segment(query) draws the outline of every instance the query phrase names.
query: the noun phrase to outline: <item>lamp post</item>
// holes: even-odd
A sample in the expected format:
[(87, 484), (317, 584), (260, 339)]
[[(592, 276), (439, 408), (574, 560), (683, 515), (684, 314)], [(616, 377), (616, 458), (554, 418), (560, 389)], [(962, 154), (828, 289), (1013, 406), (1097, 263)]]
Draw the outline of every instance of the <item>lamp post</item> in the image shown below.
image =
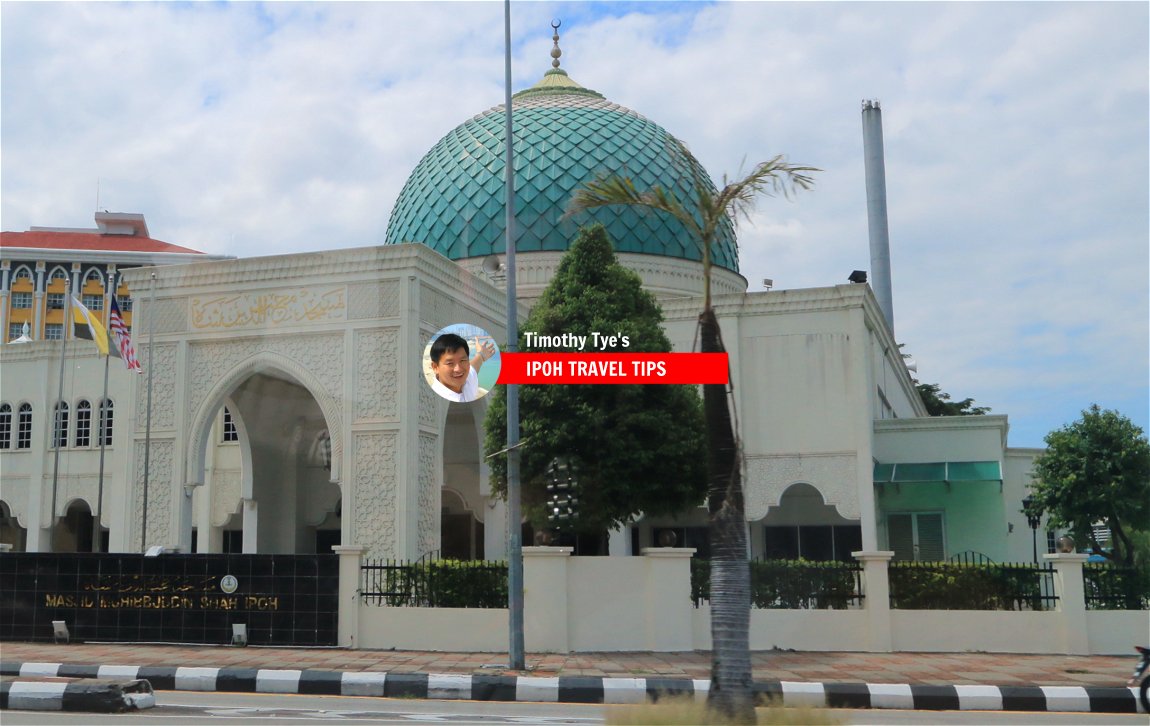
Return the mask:
[(1023, 507), (1020, 511), (1026, 515), (1028, 524), (1032, 531), (1033, 562), (1037, 563), (1037, 550), (1036, 533), (1041, 521), (1041, 512), (1036, 509), (1036, 503), (1032, 496), (1028, 496), (1021, 501)]

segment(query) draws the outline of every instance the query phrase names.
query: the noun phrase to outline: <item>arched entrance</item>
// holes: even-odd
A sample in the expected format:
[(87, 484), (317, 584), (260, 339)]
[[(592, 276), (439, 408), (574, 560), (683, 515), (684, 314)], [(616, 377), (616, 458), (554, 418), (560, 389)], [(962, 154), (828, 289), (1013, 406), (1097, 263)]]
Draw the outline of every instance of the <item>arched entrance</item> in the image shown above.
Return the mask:
[(0, 544), (9, 545), (12, 551), (25, 551), (27, 530), (19, 524), (18, 519), (12, 515), (11, 509), (7, 502), (0, 500)]
[(443, 485), (441, 491), (440, 556), (452, 559), (484, 559), (486, 553), (484, 515), (486, 511), (485, 503), (489, 489), (483, 478), (487, 476), (487, 466), (481, 466), (482, 422), (486, 404), (482, 401), (468, 404), (449, 404), (443, 439)]
[(99, 543), (93, 540), (95, 522), (90, 505), (84, 499), (76, 499), (69, 503), (63, 516), (57, 519), (52, 531), (52, 552), (82, 552), (107, 551), (107, 529), (102, 530)]
[[(331, 439), (326, 418), (312, 393), (289, 373), (267, 366), (237, 382), (204, 419), (212, 432), (201, 438), (204, 479), (193, 504), (198, 551), (286, 554), (331, 553), (331, 545), (340, 543), (341, 521), (341, 488), (331, 481)], [(207, 539), (199, 534), (207, 528)]]

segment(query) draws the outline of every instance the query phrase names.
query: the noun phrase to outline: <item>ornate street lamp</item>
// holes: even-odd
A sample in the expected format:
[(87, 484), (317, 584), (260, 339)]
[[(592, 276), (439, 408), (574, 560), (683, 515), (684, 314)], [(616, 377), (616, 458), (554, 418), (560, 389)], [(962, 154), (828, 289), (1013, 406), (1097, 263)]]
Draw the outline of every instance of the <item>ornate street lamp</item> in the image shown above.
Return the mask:
[(1026, 515), (1028, 524), (1032, 531), (1033, 562), (1037, 563), (1037, 546), (1036, 533), (1041, 521), (1041, 517), (1042, 513), (1032, 496), (1028, 496), (1021, 501), (1022, 507), (1020, 511)]

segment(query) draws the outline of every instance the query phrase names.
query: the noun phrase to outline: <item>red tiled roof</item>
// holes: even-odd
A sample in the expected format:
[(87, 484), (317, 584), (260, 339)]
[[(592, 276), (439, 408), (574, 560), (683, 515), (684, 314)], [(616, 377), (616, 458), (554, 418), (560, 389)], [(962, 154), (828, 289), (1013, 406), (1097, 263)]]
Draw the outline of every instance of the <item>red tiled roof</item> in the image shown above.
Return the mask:
[(97, 232), (28, 231), (26, 232), (0, 232), (0, 247), (35, 248), (49, 250), (78, 250), (98, 252), (122, 252), (204, 254), (200, 251), (167, 243), (149, 238), (126, 235), (104, 234)]

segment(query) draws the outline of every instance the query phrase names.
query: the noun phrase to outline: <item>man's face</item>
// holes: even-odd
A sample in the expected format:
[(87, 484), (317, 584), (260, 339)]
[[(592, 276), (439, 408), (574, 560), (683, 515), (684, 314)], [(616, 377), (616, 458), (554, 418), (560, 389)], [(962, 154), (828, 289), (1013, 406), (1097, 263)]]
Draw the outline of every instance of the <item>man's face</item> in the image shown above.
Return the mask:
[(440, 383), (457, 393), (461, 391), (467, 380), (470, 369), (470, 362), (467, 356), (466, 349), (460, 348), (453, 350), (445, 351), (437, 363), (432, 364), (433, 370)]

